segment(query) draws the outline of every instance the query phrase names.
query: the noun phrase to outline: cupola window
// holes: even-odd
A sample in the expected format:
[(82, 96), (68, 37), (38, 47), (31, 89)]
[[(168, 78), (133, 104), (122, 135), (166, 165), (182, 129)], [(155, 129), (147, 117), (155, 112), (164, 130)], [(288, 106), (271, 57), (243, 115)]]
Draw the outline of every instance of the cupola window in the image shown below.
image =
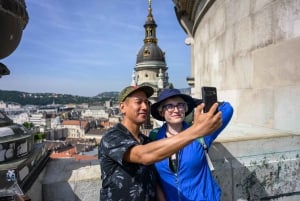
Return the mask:
[(144, 55), (146, 57), (148, 57), (150, 55), (150, 51), (147, 49), (145, 49), (144, 52), (143, 56)]

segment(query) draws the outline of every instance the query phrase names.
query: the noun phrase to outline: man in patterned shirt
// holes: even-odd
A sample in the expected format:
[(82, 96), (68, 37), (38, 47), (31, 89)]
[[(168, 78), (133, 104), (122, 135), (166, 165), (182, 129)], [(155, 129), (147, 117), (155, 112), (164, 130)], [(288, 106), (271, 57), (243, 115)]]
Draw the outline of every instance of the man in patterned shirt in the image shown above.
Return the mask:
[(164, 200), (164, 196), (158, 184), (158, 179), (156, 171), (154, 167), (154, 163), (168, 157), (194, 140), (200, 137), (210, 134), (222, 125), (221, 111), (214, 115), (214, 111), (218, 108), (218, 103), (214, 104), (208, 113), (202, 113), (204, 104), (199, 105), (195, 112), (193, 125), (176, 136), (153, 142), (146, 136), (140, 132), (140, 126), (146, 121), (150, 108), (148, 98), (153, 95), (154, 91), (152, 87), (146, 86), (128, 86), (123, 89), (119, 96), (119, 108), (123, 116), (122, 122), (118, 124), (104, 135), (99, 146), (99, 155), (101, 170), (102, 187), (100, 190), (100, 201), (151, 201)]

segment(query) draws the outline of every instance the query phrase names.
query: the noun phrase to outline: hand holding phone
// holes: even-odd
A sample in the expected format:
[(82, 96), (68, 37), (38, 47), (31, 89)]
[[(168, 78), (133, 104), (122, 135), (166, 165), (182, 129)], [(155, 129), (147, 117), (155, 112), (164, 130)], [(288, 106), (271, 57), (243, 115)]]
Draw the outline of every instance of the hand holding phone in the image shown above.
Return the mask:
[[(217, 91), (216, 87), (211, 87), (206, 86), (202, 87), (202, 98), (203, 102), (205, 105), (204, 109), (203, 110), (205, 113), (209, 111), (211, 107), (214, 103), (218, 102), (217, 97)], [(218, 110), (216, 110), (214, 114), (218, 112)]]

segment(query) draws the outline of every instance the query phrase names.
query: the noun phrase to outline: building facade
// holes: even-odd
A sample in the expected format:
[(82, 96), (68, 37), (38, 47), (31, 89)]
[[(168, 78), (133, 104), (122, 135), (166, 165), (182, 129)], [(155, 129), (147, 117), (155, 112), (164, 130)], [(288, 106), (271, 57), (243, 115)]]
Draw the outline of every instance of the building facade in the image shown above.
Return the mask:
[[(145, 33), (144, 44), (138, 52), (137, 57), (136, 64), (132, 75), (131, 84), (132, 86), (139, 85), (145, 85), (150, 86), (154, 89), (154, 93), (149, 99), (152, 103), (156, 102), (159, 92), (163, 89), (168, 88), (172, 88), (172, 84), (169, 83), (168, 68), (166, 62), (165, 53), (158, 45), (158, 40), (156, 36), (156, 31), (157, 25), (154, 19), (152, 12), (152, 0), (148, 0), (148, 14), (144, 25)], [(148, 130), (154, 127), (158, 126), (155, 120), (151, 119), (149, 114), (148, 120), (143, 125), (144, 133), (148, 134)]]
[[(300, 50), (300, 0), (283, 1), (279, 0), (226, 0), (198, 0), (194, 1), (182, 0), (173, 0), (178, 21), (187, 35), (185, 42), (191, 49), (191, 76), (186, 80), (192, 88), (192, 96), (201, 98), (201, 86), (217, 86), (219, 100), (225, 100), (231, 102), (235, 110), (232, 122), (220, 137), (212, 154), (218, 167), (215, 173), (222, 187), (224, 200), (274, 200), (278, 198), (282, 200), (296, 200), (300, 190), (299, 181), (300, 177), (299, 172), (300, 123), (298, 123), (300, 108), (300, 58), (298, 54)], [(229, 173), (224, 177), (224, 171)]]
[(89, 128), (89, 123), (87, 121), (83, 120), (64, 120), (58, 128), (60, 128), (64, 129), (64, 128), (68, 130), (68, 138), (85, 138), (85, 134), (86, 134)]

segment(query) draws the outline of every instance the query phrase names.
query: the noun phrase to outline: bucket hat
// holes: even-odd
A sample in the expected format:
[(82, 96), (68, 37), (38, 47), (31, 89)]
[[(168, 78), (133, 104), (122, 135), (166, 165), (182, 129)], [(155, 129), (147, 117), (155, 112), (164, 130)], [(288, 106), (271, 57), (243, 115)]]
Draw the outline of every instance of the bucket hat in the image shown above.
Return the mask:
[(136, 91), (141, 91), (145, 92), (145, 93), (147, 97), (148, 98), (153, 95), (154, 91), (154, 89), (152, 87), (144, 85), (140, 86), (128, 86), (123, 89), (120, 93), (118, 98), (118, 102), (120, 103), (124, 101), (129, 95)]
[(188, 109), (185, 114), (186, 116), (193, 111), (193, 110), (195, 106), (195, 101), (191, 96), (184, 94), (183, 94), (177, 89), (165, 89), (160, 93), (158, 97), (157, 102), (152, 105), (151, 106), (151, 113), (152, 117), (158, 120), (162, 121), (166, 120), (161, 116), (158, 110), (159, 106), (166, 100), (170, 98), (176, 97), (180, 97), (187, 103)]

